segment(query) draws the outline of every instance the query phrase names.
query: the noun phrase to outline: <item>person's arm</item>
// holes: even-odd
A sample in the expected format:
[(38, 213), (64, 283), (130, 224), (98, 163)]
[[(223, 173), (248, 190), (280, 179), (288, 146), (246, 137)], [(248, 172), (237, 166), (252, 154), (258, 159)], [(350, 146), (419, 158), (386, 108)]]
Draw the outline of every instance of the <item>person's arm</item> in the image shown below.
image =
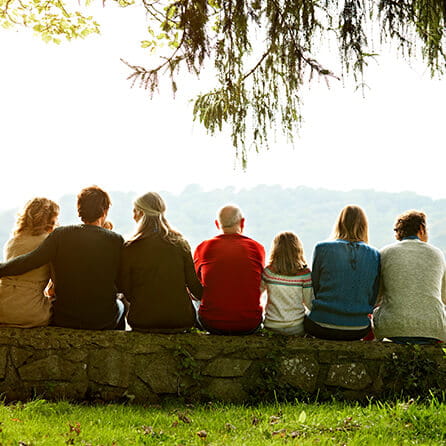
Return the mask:
[(316, 297), (319, 290), (319, 284), (321, 268), (321, 260), (319, 252), (321, 250), (317, 244), (314, 249), (313, 258), (312, 270), (311, 274), (312, 282), (312, 287), (314, 294)]
[(381, 265), (380, 258), (379, 256), (378, 263), (377, 272), (374, 283), (373, 288), (370, 305), (375, 306), (379, 306), (382, 299), (383, 292), (383, 288), (381, 284)]
[(201, 269), (201, 262), (199, 252), (200, 245), (195, 250), (193, 260), (194, 268), (198, 279), (202, 284)]
[(444, 256), (443, 259), (443, 273), (441, 291), (441, 299), (444, 305), (446, 305), (446, 267), (444, 259)]
[(34, 250), (26, 254), (21, 255), (5, 263), (0, 263), (0, 277), (20, 275), (44, 265), (50, 263), (55, 256), (57, 244), (57, 230), (55, 230)]
[(126, 247), (122, 247), (119, 270), (118, 276), (117, 285), (118, 292), (124, 295), (127, 301), (131, 302), (132, 298), (131, 294), (131, 269), (129, 255), (129, 251)]
[(194, 263), (191, 252), (190, 246), (186, 243), (186, 248), (183, 255), (184, 257), (184, 270), (187, 288), (192, 295), (195, 300), (201, 300), (203, 289), (202, 285), (199, 279), (195, 270)]
[(302, 299), (305, 306), (308, 310), (312, 310), (312, 302), (314, 299), (314, 295), (313, 288), (311, 280), (311, 274), (310, 277), (310, 282), (305, 284), (305, 285), (302, 289)]

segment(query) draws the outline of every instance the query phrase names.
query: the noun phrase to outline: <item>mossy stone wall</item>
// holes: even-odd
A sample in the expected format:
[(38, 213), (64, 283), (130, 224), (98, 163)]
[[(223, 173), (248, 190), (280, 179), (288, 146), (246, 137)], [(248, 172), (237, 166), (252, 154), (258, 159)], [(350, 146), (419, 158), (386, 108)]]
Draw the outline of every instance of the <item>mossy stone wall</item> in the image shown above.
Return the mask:
[(331, 395), (347, 399), (384, 398), (399, 392), (417, 394), (441, 391), (446, 387), (446, 364), (441, 346), (408, 347), (379, 342), (339, 342), (280, 336), (256, 335), (242, 337), (216, 336), (201, 334), (145, 334), (133, 332), (71, 330), (53, 327), (33, 329), (0, 328), (0, 392), (8, 400), (24, 400), (36, 397), (51, 399), (126, 401), (141, 403), (156, 403), (168, 397), (202, 401), (217, 400), (228, 402), (256, 402), (272, 398), (318, 397), (327, 399)]

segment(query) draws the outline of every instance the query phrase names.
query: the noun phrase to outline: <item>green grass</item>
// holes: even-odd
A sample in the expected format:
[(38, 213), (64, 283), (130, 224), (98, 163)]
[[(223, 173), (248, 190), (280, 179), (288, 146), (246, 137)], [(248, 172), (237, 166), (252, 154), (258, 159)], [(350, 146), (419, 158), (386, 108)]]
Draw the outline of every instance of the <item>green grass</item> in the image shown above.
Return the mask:
[(67, 402), (51, 403), (40, 399), (24, 404), (0, 405), (0, 445), (108, 445), (231, 445), (345, 445), (359, 445), (446, 444), (446, 405), (434, 401), (430, 403), (371, 403), (365, 406), (352, 403), (275, 404), (251, 407), (217, 404), (190, 406), (178, 405), (152, 406), (148, 407), (116, 404), (91, 406), (71, 404)]

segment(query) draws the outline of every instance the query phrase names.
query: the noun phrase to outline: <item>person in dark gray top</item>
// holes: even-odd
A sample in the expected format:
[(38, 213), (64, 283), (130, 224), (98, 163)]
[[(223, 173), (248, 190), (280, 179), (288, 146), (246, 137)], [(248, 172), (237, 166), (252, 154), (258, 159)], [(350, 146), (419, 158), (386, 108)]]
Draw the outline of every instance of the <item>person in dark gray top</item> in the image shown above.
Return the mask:
[(8, 262), (0, 264), (0, 277), (19, 275), (48, 263), (52, 266), (56, 298), (53, 309), (52, 325), (71, 328), (88, 329), (125, 329), (124, 304), (116, 299), (117, 290), (116, 285), (123, 242), (123, 237), (102, 227), (106, 219), (110, 203), (108, 194), (95, 185), (84, 189), (78, 195), (78, 212), (83, 224), (56, 228), (44, 241), (40, 246), (30, 253), (17, 257)]
[(119, 290), (123, 293), (130, 304), (127, 320), (133, 330), (146, 331), (182, 331), (193, 327), (196, 323), (196, 317), (194, 307), (191, 299), (200, 300), (202, 293), (202, 286), (197, 277), (195, 270), (189, 245), (180, 233), (171, 228), (165, 216), (166, 206), (161, 196), (155, 192), (149, 192), (134, 201), (134, 218), (138, 225), (137, 233), (129, 240), (125, 244), (122, 257)]

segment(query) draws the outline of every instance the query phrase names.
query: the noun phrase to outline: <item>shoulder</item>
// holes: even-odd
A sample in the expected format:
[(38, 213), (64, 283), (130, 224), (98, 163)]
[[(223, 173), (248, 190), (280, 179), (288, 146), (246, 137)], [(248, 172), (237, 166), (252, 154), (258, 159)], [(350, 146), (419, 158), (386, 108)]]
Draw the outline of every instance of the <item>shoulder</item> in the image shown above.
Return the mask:
[(424, 246), (425, 244), (425, 249), (431, 252), (433, 257), (434, 256), (437, 257), (437, 258), (443, 262), (444, 262), (444, 253), (437, 247), (428, 243), (423, 243)]
[(363, 251), (366, 252), (367, 252), (374, 256), (379, 258), (380, 256), (380, 251), (376, 248), (364, 242), (359, 242), (358, 244)]
[(251, 238), (244, 235), (239, 235), (239, 242), (245, 244), (250, 245), (261, 251), (264, 251), (264, 249), (263, 245)]
[(314, 250), (315, 254), (317, 252), (330, 251), (338, 249), (341, 243), (342, 242), (336, 241), (324, 241), (316, 243)]

